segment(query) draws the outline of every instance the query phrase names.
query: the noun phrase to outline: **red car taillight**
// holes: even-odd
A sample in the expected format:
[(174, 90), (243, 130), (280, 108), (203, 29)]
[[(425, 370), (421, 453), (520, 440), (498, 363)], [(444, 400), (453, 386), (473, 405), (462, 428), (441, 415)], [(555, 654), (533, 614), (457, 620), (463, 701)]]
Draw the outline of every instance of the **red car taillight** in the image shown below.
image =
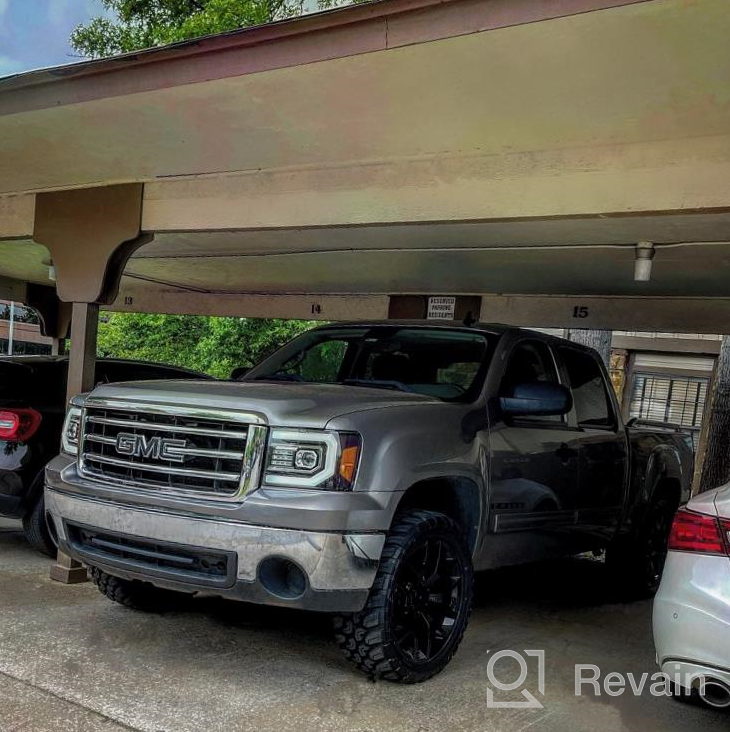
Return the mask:
[(41, 414), (33, 409), (8, 409), (0, 410), (0, 439), (25, 442), (34, 435), (41, 423)]
[(687, 509), (680, 509), (676, 515), (671, 530), (668, 547), (670, 550), (711, 554), (730, 554), (730, 521), (722, 521), (715, 517), (693, 512)]

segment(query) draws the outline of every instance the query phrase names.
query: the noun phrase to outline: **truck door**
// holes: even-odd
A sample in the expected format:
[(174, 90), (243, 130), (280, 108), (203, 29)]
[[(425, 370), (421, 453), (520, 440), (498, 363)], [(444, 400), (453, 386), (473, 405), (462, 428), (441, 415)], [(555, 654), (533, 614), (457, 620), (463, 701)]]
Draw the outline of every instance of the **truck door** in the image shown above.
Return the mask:
[[(531, 554), (544, 557), (551, 543), (561, 550), (572, 536), (575, 520), (578, 468), (577, 431), (563, 415), (532, 417), (508, 417), (499, 414), (490, 426), (491, 479), (490, 484), (490, 529), (496, 534), (530, 530), (529, 540), (507, 542), (512, 552), (524, 552), (524, 556), (501, 557), (502, 561), (513, 563), (528, 560)], [(510, 396), (516, 385), (533, 382), (562, 383), (553, 353), (545, 342), (532, 339), (518, 340), (507, 357), (499, 388), (499, 396)]]
[(596, 354), (567, 346), (561, 346), (558, 350), (559, 359), (563, 362), (565, 374), (573, 394), (575, 419), (580, 433), (577, 442), (579, 449), (577, 509), (577, 528), (580, 533), (604, 538), (612, 536), (620, 518), (627, 478), (628, 451), (625, 431), (617, 413), (615, 400), (604, 368)]

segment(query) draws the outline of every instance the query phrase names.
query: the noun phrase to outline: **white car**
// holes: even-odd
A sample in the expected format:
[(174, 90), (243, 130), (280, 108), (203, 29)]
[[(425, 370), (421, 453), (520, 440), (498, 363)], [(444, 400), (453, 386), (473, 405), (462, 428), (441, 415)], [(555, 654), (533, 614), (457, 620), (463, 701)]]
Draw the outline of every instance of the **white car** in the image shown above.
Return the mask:
[(661, 585), (655, 600), (653, 621), (657, 660), (663, 672), (671, 678), (677, 696), (699, 695), (705, 703), (717, 707), (730, 709), (730, 484), (719, 489), (698, 495), (677, 513), (671, 531), (668, 554)]

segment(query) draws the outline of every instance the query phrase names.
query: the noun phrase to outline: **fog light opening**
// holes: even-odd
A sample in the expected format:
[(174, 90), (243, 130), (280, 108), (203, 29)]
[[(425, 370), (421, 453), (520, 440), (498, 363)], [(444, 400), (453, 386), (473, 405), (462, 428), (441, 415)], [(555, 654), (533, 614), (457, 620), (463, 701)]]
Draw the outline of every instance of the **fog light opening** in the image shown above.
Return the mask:
[(261, 562), (258, 569), (259, 582), (271, 594), (282, 599), (297, 599), (303, 595), (307, 586), (307, 579), (305, 574), (299, 566), (290, 560), (282, 557), (269, 557)]

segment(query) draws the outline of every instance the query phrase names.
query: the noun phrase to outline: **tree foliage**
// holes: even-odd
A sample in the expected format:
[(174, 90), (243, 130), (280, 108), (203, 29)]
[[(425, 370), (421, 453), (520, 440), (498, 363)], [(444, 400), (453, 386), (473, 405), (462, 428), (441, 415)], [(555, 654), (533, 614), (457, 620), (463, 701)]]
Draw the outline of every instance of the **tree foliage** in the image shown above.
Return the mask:
[(124, 358), (173, 364), (205, 372), (220, 378), (228, 378), (234, 367), (251, 366), (295, 336), (316, 324), (308, 321), (175, 315), (122, 313), (105, 313), (100, 317), (97, 356)]
[[(302, 14), (305, 0), (101, 0), (108, 13), (75, 28), (70, 38), (71, 46), (81, 55), (96, 58), (139, 50), (293, 17)], [(330, 8), (348, 2), (344, 0), (320, 0), (319, 7)]]

